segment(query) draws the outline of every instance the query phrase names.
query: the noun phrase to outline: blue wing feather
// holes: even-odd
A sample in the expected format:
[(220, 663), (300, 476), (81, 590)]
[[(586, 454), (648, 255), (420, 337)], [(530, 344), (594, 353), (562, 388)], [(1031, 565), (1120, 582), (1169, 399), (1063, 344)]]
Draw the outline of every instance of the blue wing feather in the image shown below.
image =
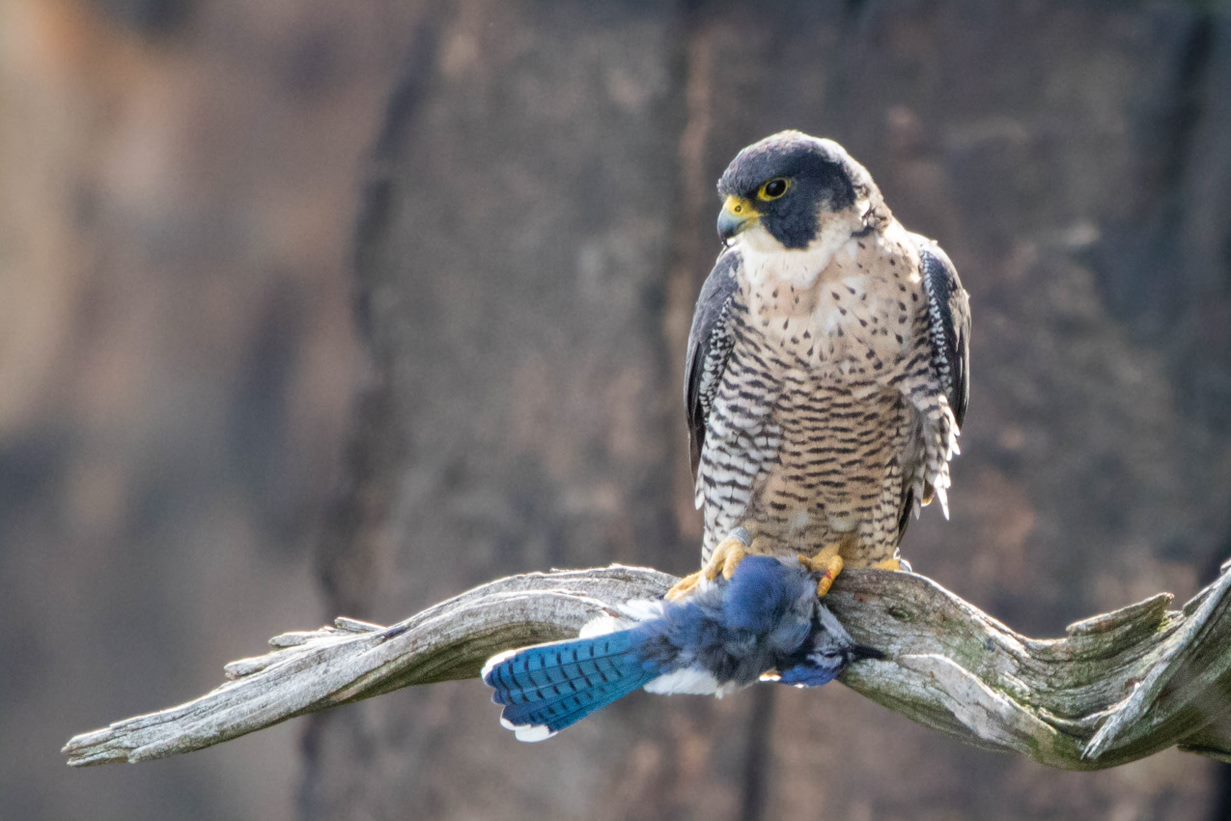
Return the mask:
[(780, 675), (779, 682), (783, 684), (804, 687), (811, 687), (822, 686), (832, 681), (842, 672), (842, 668), (826, 668), (817, 666), (802, 665), (783, 671)]

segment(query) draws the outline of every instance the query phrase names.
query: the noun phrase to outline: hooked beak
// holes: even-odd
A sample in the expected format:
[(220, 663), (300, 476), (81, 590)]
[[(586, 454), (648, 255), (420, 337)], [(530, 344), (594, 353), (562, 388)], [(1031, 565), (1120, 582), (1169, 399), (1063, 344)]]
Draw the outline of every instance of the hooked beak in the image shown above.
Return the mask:
[(741, 232), (754, 225), (761, 215), (755, 208), (749, 199), (732, 195), (727, 197), (725, 201), (717, 222), (717, 228), (719, 236), (725, 243)]

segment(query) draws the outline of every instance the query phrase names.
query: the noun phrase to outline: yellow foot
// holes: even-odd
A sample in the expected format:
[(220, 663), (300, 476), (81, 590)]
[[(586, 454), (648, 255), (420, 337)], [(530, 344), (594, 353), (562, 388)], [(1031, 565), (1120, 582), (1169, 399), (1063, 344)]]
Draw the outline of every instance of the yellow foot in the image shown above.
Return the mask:
[(665, 598), (669, 601), (677, 601), (687, 597), (693, 593), (698, 587), (703, 577), (703, 571), (696, 571), (682, 579), (665, 594)]
[(743, 540), (736, 536), (730, 536), (715, 548), (708, 562), (702, 571), (708, 580), (715, 581), (720, 574), (727, 581), (732, 579), (738, 566), (750, 553), (749, 549)]
[(903, 570), (903, 564), (901, 560), (895, 557), (891, 559), (886, 560), (876, 563), (871, 566), (874, 569), (884, 570), (898, 572)]
[(716, 546), (707, 563), (702, 569), (685, 577), (667, 592), (665, 598), (670, 601), (676, 601), (691, 595), (699, 586), (703, 579), (714, 582), (720, 574), (728, 581), (732, 578), (737, 567), (749, 553), (748, 545), (738, 536), (732, 535)]
[(817, 597), (823, 597), (828, 593), (834, 581), (841, 572), (844, 566), (844, 562), (839, 552), (842, 543), (833, 543), (825, 547), (812, 557), (801, 556), (799, 560), (809, 571), (820, 575), (817, 587)]

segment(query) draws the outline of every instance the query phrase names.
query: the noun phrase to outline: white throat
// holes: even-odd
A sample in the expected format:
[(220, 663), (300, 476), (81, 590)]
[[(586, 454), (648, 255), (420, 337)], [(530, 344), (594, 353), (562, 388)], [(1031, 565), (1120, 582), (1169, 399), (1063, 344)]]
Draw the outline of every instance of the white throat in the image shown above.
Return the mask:
[(855, 242), (849, 232), (839, 229), (822, 231), (821, 236), (803, 249), (786, 249), (762, 227), (758, 225), (736, 236), (734, 242), (741, 255), (744, 275), (749, 285), (755, 287), (763, 284), (778, 283), (790, 285), (799, 290), (809, 290), (839, 253), (855, 256)]

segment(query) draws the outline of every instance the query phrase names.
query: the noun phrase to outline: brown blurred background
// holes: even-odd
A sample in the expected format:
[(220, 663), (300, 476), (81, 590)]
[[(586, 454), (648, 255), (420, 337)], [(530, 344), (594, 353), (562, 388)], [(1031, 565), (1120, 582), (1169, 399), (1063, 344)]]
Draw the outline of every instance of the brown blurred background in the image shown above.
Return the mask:
[(870, 169), (904, 224), (939, 239), (960, 269), (974, 305), (973, 398), (947, 524), (932, 510), (910, 528), (904, 551), (917, 568), (1026, 633), (1057, 634), (1068, 621), (1167, 589), (1185, 599), (1231, 551), (1231, 27), (1222, 3), (896, 2), (789, 3), (489, 1), (0, 0), (0, 746), (0, 817), (13, 819), (635, 817), (1222, 819), (1231, 815), (1227, 769), (1175, 751), (1102, 774), (1069, 774), (962, 746), (835, 687), (813, 694), (762, 689), (720, 702), (635, 698), (540, 747), (517, 746), (474, 681), (405, 691), (167, 762), (69, 772), (56, 750), (73, 733), (192, 697), (219, 682), (223, 662), (259, 651), (266, 636), (343, 614), (389, 622), (486, 579), (514, 571), (626, 561), (683, 573), (696, 564), (700, 520), (690, 503), (678, 380), (691, 304), (716, 251), (713, 181), (739, 146), (789, 126), (838, 138)]

